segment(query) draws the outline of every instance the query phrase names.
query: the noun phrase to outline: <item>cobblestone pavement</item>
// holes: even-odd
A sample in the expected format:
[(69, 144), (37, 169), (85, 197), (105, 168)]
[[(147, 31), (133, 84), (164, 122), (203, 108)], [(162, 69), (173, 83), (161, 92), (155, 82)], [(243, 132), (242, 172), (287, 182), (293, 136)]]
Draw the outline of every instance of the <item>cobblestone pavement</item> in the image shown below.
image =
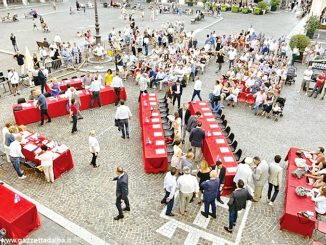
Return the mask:
[[(238, 233), (239, 225), (231, 236), (222, 229), (227, 222), (227, 209), (218, 207), (218, 220), (211, 220), (202, 228), (193, 224), (200, 209), (195, 203), (189, 205), (187, 216), (176, 216), (173, 222), (180, 222), (184, 226), (176, 228), (171, 238), (162, 235), (156, 231), (169, 221), (159, 216), (163, 208), (159, 202), (163, 195), (162, 187), (164, 174), (145, 174), (143, 168), (138, 110), (138, 89), (132, 81), (127, 81), (126, 86), (128, 94), (128, 103), (133, 114), (131, 122), (131, 140), (123, 140), (113, 124), (115, 107), (110, 105), (91, 111), (83, 111), (84, 119), (78, 122), (79, 134), (70, 135), (70, 124), (67, 117), (55, 118), (51, 124), (40, 128), (36, 124), (28, 125), (29, 129), (66, 144), (71, 148), (75, 162), (75, 168), (64, 175), (52, 185), (46, 183), (43, 176), (29, 172), (25, 180), (18, 180), (10, 164), (5, 164), (0, 170), (0, 178), (17, 189), (70, 220), (93, 233), (104, 240), (112, 239), (121, 244), (184, 244), (192, 244), (189, 234), (198, 235), (204, 232), (233, 243), (238, 240), (240, 244), (308, 244), (312, 242), (300, 236), (279, 230), (279, 218), (283, 211), (284, 187), (281, 191), (273, 208), (265, 203), (265, 198), (259, 203), (252, 203), (242, 234)], [(320, 145), (325, 145), (325, 135), (320, 133), (326, 131), (325, 114), (325, 103), (319, 100), (306, 97), (297, 93), (303, 68), (299, 66), (299, 75), (297, 84), (284, 88), (282, 96), (287, 98), (283, 119), (278, 122), (254, 116), (246, 106), (240, 105), (234, 108), (226, 108), (224, 111), (239, 144), (248, 156), (258, 155), (270, 162), (275, 154), (285, 155), (291, 146), (313, 149)], [(218, 34), (234, 33), (246, 28), (251, 24), (259, 31), (264, 31), (269, 35), (277, 36), (288, 33), (295, 26), (295, 17), (289, 13), (282, 13), (259, 16), (225, 13), (223, 21), (199, 33), (203, 36), (209, 31), (216, 30)], [(79, 13), (73, 16), (62, 13), (47, 15), (48, 22), (53, 31), (45, 36), (52, 40), (54, 34), (59, 33), (63, 39), (69, 39), (74, 36), (69, 30), (80, 30), (79, 26), (90, 26), (94, 18), (88, 9), (85, 18)], [(130, 176), (130, 192), (131, 212), (125, 214), (124, 220), (114, 221), (113, 218), (117, 213), (115, 206), (115, 182), (111, 181), (116, 165), (122, 165)], [(11, 49), (10, 43), (6, 42), (9, 33), (15, 28), (19, 45), (28, 45), (33, 48), (34, 42), (45, 35), (40, 33), (30, 36), (17, 31), (23, 30), (32, 23), (25, 20), (13, 25), (8, 24), (0, 38), (0, 42), (5, 44), (3, 49)], [(90, 157), (87, 139), (90, 129), (96, 129), (102, 150), (99, 156), (100, 168), (94, 169), (89, 166)], [(120, 11), (100, 8), (101, 27), (107, 31), (114, 25), (118, 28), (124, 23), (118, 17)], [(6, 95), (0, 98), (1, 107), (0, 122), (13, 121), (13, 116), (11, 106), (18, 97)], [(204, 82), (202, 94), (206, 97), (213, 86), (216, 68), (213, 62), (201, 78)], [(173, 21), (177, 16), (163, 15), (154, 23), (150, 23), (148, 15), (142, 26), (156, 26), (164, 21)], [(51, 223), (45, 224), (42, 229), (33, 233), (33, 237), (41, 237), (45, 234), (53, 235)], [(191, 83), (185, 90), (182, 101), (186, 103), (191, 97), (193, 87)], [(210, 23), (211, 19), (196, 25), (187, 24), (185, 28), (202, 28)], [(0, 60), (0, 66), (4, 71), (12, 60), (8, 57)], [(208, 237), (198, 237), (198, 244), (213, 244)], [(22, 92), (24, 97), (29, 93), (27, 89)], [(240, 223), (245, 214), (242, 212), (239, 218)], [(178, 201), (173, 209), (177, 211)], [(75, 240), (73, 244), (83, 243)], [(108, 13), (105, 17), (104, 12)]]

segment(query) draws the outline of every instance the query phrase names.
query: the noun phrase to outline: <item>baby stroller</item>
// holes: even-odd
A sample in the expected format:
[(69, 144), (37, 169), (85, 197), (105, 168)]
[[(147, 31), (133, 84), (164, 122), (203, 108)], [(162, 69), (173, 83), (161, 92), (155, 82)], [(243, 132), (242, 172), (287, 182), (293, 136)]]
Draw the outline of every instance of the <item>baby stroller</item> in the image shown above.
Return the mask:
[(278, 97), (272, 109), (272, 113), (274, 121), (278, 121), (279, 119), (279, 117), (283, 117), (283, 110), (285, 105), (286, 99), (281, 97)]
[(288, 82), (289, 85), (292, 85), (292, 83), (295, 83), (295, 77), (297, 76), (296, 73), (296, 68), (293, 66), (289, 66), (287, 72), (287, 76), (285, 82), (285, 86)]

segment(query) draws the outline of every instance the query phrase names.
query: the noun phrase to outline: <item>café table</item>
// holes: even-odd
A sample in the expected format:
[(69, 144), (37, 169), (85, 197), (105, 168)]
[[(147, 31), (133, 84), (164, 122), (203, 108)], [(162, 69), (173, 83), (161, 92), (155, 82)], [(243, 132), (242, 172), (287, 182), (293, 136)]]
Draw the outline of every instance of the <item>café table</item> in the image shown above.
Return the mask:
[(166, 172), (168, 169), (168, 165), (167, 150), (162, 123), (160, 110), (158, 108), (159, 103), (158, 101), (157, 94), (149, 93), (141, 96), (139, 111), (140, 123), (142, 130), (143, 159), (144, 163), (144, 169), (146, 173), (155, 173)]
[(6, 230), (6, 237), (10, 239), (14, 239), (15, 243), (18, 243), (19, 239), (22, 239), (26, 237), (34, 230), (38, 229), (41, 225), (40, 218), (38, 214), (37, 209), (35, 205), (24, 198), (18, 195), (9, 189), (4, 185), (0, 184), (0, 228)]
[(63, 144), (59, 145), (58, 144), (55, 139), (49, 139), (36, 133), (29, 131), (24, 131), (19, 133), (23, 136), (22, 148), (22, 152), (26, 160), (34, 162), (38, 165), (40, 165), (40, 161), (35, 158), (35, 153), (41, 152), (40, 148), (42, 144), (46, 144), (51, 151), (54, 152), (55, 158), (53, 161), (53, 166), (54, 178), (57, 179), (64, 173), (70, 171), (74, 167), (74, 163), (72, 155), (70, 150), (67, 146)]
[[(65, 92), (68, 88), (67, 89), (67, 84), (70, 84), (70, 87), (74, 87), (78, 90), (82, 90), (83, 89), (82, 84), (82, 78), (73, 78), (75, 79), (70, 79), (59, 81), (58, 82), (59, 86), (61, 91)], [(48, 81), (45, 86), (45, 91), (49, 93), (51, 93), (51, 91), (50, 86)]]
[[(283, 213), (280, 219), (280, 229), (290, 231), (305, 236), (312, 237), (316, 224), (315, 205), (311, 198), (306, 196), (302, 197), (297, 195), (295, 191), (297, 186), (301, 186), (308, 189), (313, 187), (307, 183), (307, 179), (304, 177), (300, 179), (292, 175), (292, 174), (297, 168), (295, 161), (296, 158), (301, 158), (306, 159), (307, 164), (311, 166), (311, 161), (303, 156), (298, 157), (297, 152), (301, 150), (297, 148), (291, 148), (288, 153), (285, 160), (288, 162), (286, 171), (285, 194), (285, 199)], [(300, 212), (304, 212), (306, 211), (310, 211), (315, 215), (309, 219), (301, 215)]]
[[(40, 110), (35, 106), (35, 102), (30, 101), (25, 103), (13, 105), (13, 110), (15, 121), (17, 125), (25, 125), (41, 121), (40, 120)], [(68, 102), (68, 98), (64, 93), (55, 97), (50, 97), (46, 98), (48, 106), (48, 112), (51, 118), (54, 118), (70, 114), (67, 108)], [(112, 87), (105, 87), (100, 90), (101, 102), (102, 106), (114, 103), (116, 99), (116, 95)], [(88, 90), (81, 90), (76, 92), (79, 94), (81, 103), (80, 110), (88, 110), (91, 106), (91, 92)], [(123, 88), (120, 93), (121, 93), (121, 99), (126, 100), (127, 98), (125, 89)], [(97, 106), (97, 103), (95, 102), (94, 106)]]

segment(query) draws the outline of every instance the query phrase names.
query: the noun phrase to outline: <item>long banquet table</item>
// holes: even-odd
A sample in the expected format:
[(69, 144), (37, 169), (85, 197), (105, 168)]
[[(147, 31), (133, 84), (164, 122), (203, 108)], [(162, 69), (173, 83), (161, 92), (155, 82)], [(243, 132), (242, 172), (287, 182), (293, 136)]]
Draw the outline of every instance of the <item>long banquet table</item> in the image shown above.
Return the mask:
[[(25, 125), (36, 122), (40, 121), (40, 113), (39, 109), (34, 107), (34, 102), (25, 102), (27, 103), (17, 104), (13, 105), (13, 111), (15, 119), (17, 125)], [(52, 97), (46, 98), (48, 105), (48, 109), (49, 115), (53, 118), (63, 116), (69, 113), (67, 109), (68, 98), (63, 94), (56, 97)], [(114, 103), (116, 99), (116, 95), (112, 87), (105, 87), (100, 90), (101, 102), (102, 105), (106, 105)], [(85, 110), (90, 108), (91, 102), (91, 92), (87, 90), (81, 90), (76, 92), (80, 95), (81, 105), (80, 110)], [(120, 94), (121, 92), (121, 99), (126, 100), (126, 92), (124, 88), (122, 88)], [(18, 106), (22, 106), (21, 110), (14, 110)], [(97, 102), (95, 102), (94, 106), (97, 106)]]
[[(299, 157), (295, 153), (301, 149), (291, 148), (288, 153), (286, 159), (288, 162), (286, 174), (285, 197), (284, 209), (283, 214), (280, 219), (280, 230), (286, 230), (306, 236), (312, 237), (314, 229), (315, 229), (316, 219), (315, 215), (312, 219), (308, 219), (298, 214), (299, 212), (306, 211), (310, 211), (315, 214), (315, 205), (310, 197), (300, 197), (296, 194), (295, 190), (297, 186), (302, 186), (311, 189), (307, 182), (305, 177), (299, 179), (291, 174), (298, 168), (295, 163), (295, 159)], [(308, 164), (311, 162), (307, 160)]]
[(38, 214), (36, 206), (32, 203), (28, 201), (23, 197), (19, 196), (20, 200), (15, 204), (15, 193), (3, 185), (0, 185), (0, 228), (4, 228), (6, 231), (6, 237), (12, 239), (18, 243), (19, 239), (22, 239), (29, 235), (30, 232), (36, 229), (41, 225), (40, 218)]
[(55, 140), (51, 140), (32, 132), (28, 131), (24, 131), (20, 133), (23, 137), (22, 150), (23, 155), (24, 155), (26, 160), (32, 161), (39, 165), (40, 161), (35, 158), (35, 153), (41, 152), (40, 146), (45, 143), (49, 148), (49, 149), (53, 151), (55, 155), (55, 158), (53, 162), (53, 170), (55, 179), (60, 178), (61, 174), (70, 170), (74, 167), (74, 163), (70, 149), (64, 145), (60, 145), (58, 146)]
[[(74, 78), (76, 79), (71, 79), (59, 81), (59, 86), (61, 91), (66, 91), (67, 89), (67, 84), (70, 84), (71, 87), (75, 87), (78, 90), (82, 90), (82, 79), (80, 78)], [(51, 91), (49, 84), (50, 83), (46, 83), (45, 88), (46, 92), (50, 93)]]
[(150, 93), (145, 95), (141, 96), (139, 111), (140, 123), (142, 130), (143, 157), (144, 165), (144, 169), (146, 173), (153, 173), (166, 172), (168, 168), (167, 148), (165, 142), (164, 132), (162, 126), (161, 114), (159, 109), (157, 109), (159, 104), (157, 94)]
[(204, 157), (210, 166), (214, 164), (216, 160), (220, 159), (226, 168), (226, 174), (224, 184), (224, 188), (229, 188), (233, 187), (233, 179), (235, 175), (237, 168), (238, 164), (230, 147), (223, 133), (223, 132), (213, 114), (207, 102), (203, 101), (199, 102), (195, 101), (190, 103), (189, 108), (193, 116), (197, 111), (201, 112), (202, 117), (198, 120), (202, 122), (201, 128), (205, 130), (206, 135), (204, 140), (202, 149)]

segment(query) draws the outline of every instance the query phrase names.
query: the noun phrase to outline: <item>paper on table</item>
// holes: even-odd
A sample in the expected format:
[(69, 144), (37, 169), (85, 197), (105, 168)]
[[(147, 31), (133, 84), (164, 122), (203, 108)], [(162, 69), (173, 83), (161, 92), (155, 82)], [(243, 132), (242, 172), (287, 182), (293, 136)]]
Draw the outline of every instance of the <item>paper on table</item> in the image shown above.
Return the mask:
[(152, 116), (159, 116), (159, 113), (158, 112), (154, 112), (153, 111)]
[(66, 95), (64, 94), (58, 96), (61, 98), (66, 98)]
[(55, 145), (54, 141), (52, 141), (47, 144), (46, 145), (50, 148), (56, 147), (55, 146)]
[(213, 135), (216, 136), (221, 136), (223, 134), (220, 132), (213, 132)]
[(34, 151), (35, 154), (39, 154), (42, 150), (40, 147), (38, 148)]
[(160, 145), (164, 145), (165, 144), (164, 140), (157, 140), (155, 143), (155, 145), (160, 146)]
[(24, 150), (25, 149), (29, 151), (34, 151), (37, 147), (37, 146), (31, 143), (28, 143), (28, 144), (24, 146)]
[(54, 158), (53, 160), (54, 160), (60, 156), (60, 154), (54, 152), (53, 154)]
[(28, 131), (24, 131), (20, 133), (22, 134), (21, 135), (26, 138), (32, 134)]
[(161, 128), (160, 124), (154, 124), (153, 126), (152, 124), (152, 128), (157, 129), (157, 128)]
[(206, 112), (205, 111), (204, 116), (212, 116), (212, 113), (210, 112)]
[(159, 148), (161, 149), (156, 149), (156, 154), (165, 154), (165, 149), (163, 148)]
[(152, 118), (152, 122), (160, 122), (159, 118)]
[(32, 104), (28, 103), (23, 103), (20, 105), (24, 108), (27, 108), (32, 107)]
[(155, 101), (157, 99), (155, 97), (151, 97), (150, 96), (149, 101)]
[(209, 122), (214, 122), (216, 120), (213, 118), (207, 118), (206, 120)]
[(225, 143), (225, 140), (223, 139), (216, 139), (216, 143), (221, 144)]
[(64, 144), (60, 145), (57, 149), (57, 152), (60, 153), (66, 152), (65, 151), (69, 148)]
[(163, 133), (161, 132), (154, 132), (154, 136), (156, 137), (163, 136)]
[(210, 128), (218, 128), (218, 125), (216, 124), (210, 124)]
[(227, 170), (227, 172), (232, 173), (236, 173), (237, 169), (237, 167), (228, 167)]
[(79, 91), (81, 90), (77, 91), (77, 94), (82, 94), (83, 92), (84, 91)]
[(225, 153), (230, 152), (229, 148), (227, 147), (220, 147), (220, 149), (221, 153)]
[(199, 105), (206, 105), (208, 103), (202, 102), (200, 102)]
[(209, 111), (211, 109), (207, 108), (202, 108), (203, 111)]
[(224, 157), (224, 161), (227, 162), (233, 162), (234, 161), (233, 157), (229, 156), (225, 156), (227, 157)]
[(157, 104), (157, 102), (150, 102), (149, 104), (153, 106), (156, 106)]
[(149, 93), (149, 96), (156, 96), (156, 94), (154, 93)]

